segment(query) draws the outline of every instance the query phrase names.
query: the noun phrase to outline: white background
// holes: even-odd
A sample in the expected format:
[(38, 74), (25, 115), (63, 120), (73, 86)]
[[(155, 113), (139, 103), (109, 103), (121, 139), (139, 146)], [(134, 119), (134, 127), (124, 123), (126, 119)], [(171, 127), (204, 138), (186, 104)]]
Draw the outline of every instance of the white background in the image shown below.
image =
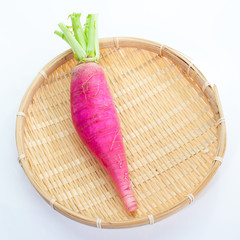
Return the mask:
[[(18, 1), (1, 1), (0, 16), (0, 68), (0, 105), (0, 144), (1, 148), (0, 173), (0, 239), (106, 239), (123, 240), (134, 239), (162, 239), (240, 239), (240, 206), (239, 202), (240, 194), (240, 124), (239, 96), (240, 92), (240, 53), (239, 14), (240, 6), (239, 1), (228, 0), (174, 1), (170, 0), (160, 1), (147, 0), (143, 1), (86, 1), (58, 1), (28, 1), (24, 0)], [(52, 209), (40, 196), (30, 183), (17, 161), (17, 153), (15, 143), (15, 128), (16, 114), (21, 100), (27, 88), (39, 70), (54, 57), (69, 47), (53, 33), (60, 21), (67, 21), (66, 17), (73, 11), (87, 13), (99, 13), (99, 37), (126, 36), (144, 38), (168, 45), (190, 56), (195, 64), (205, 75), (211, 84), (215, 83), (218, 87), (227, 125), (227, 149), (223, 163), (212, 180), (196, 199), (194, 203), (154, 225), (128, 229), (112, 230), (105, 229), (101, 230), (72, 221)]]

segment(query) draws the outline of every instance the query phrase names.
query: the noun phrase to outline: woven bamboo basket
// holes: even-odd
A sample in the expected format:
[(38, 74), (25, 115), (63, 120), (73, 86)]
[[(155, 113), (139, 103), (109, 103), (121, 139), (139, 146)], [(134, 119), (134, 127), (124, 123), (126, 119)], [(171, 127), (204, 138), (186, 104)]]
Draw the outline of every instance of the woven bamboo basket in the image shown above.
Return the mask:
[(19, 161), (30, 181), (44, 199), (56, 210), (68, 217), (85, 224), (105, 228), (117, 228), (139, 226), (145, 224), (151, 224), (191, 203), (199, 192), (203, 189), (215, 173), (222, 162), (226, 146), (226, 129), (219, 97), (215, 86), (211, 87), (201, 72), (185, 57), (177, 51), (169, 47), (150, 41), (132, 38), (108, 38), (100, 40), (101, 56), (100, 63), (104, 70), (120, 119), (125, 145), (132, 185), (139, 208), (133, 215), (127, 213), (112, 183), (102, 166), (96, 161), (83, 144), (77, 134), (71, 121), (69, 91), (70, 86), (71, 70), (78, 63), (74, 60), (71, 49), (62, 53), (45, 66), (37, 75), (24, 96), (17, 115), (16, 130), (16, 140), (19, 157)]

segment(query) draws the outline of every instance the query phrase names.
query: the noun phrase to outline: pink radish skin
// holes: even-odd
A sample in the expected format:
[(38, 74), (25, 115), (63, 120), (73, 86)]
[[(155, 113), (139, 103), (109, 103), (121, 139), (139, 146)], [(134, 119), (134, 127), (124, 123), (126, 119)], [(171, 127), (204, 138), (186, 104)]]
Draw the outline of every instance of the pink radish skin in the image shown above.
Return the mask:
[(71, 80), (71, 87), (70, 91), (71, 97), (71, 111), (73, 123), (78, 134), (88, 148), (105, 168), (114, 183), (127, 211), (131, 212), (137, 209), (137, 204), (131, 187), (128, 170), (126, 156), (124, 148), (121, 129), (119, 120), (115, 106), (110, 92), (107, 83), (103, 70), (99, 64), (93, 62), (78, 64), (73, 70)]

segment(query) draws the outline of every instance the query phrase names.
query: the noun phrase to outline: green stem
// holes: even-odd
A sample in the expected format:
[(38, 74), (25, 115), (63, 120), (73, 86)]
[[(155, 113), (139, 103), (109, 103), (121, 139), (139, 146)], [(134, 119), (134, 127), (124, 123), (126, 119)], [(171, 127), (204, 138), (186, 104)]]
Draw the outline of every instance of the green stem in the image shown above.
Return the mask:
[(95, 44), (94, 42), (95, 48), (95, 55), (98, 60), (99, 60), (100, 55), (99, 46), (98, 31), (98, 16), (99, 15), (95, 14), (95, 29), (94, 27), (95, 33), (94, 31), (95, 35), (94, 38)]
[(80, 21), (80, 19), (81, 13), (74, 13), (70, 15), (72, 23), (72, 24), (74, 35), (76, 39), (80, 44), (85, 51), (86, 51), (86, 40), (87, 40), (82, 27)]
[(74, 53), (74, 54), (78, 61), (80, 61), (87, 56), (86, 52), (85, 51), (74, 37), (67, 26), (65, 24), (61, 23), (58, 24), (58, 25), (64, 34), (64, 37), (65, 35), (67, 41), (71, 47)]
[(88, 38), (87, 47), (87, 51), (86, 51), (88, 56), (90, 57), (94, 57), (95, 44), (94, 40), (95, 34), (95, 26), (94, 22), (95, 24), (94, 18), (95, 20), (95, 14), (89, 14), (87, 18), (89, 21), (88, 20), (88, 25), (86, 26), (87, 40)]
[(84, 31), (80, 22), (80, 18), (81, 14), (74, 13), (70, 15), (72, 22), (72, 26), (68, 27), (64, 23), (59, 23), (59, 26), (62, 31), (55, 31), (54, 33), (59, 36), (68, 43), (71, 47), (73, 51), (75, 59), (76, 59), (80, 62), (87, 62), (91, 61), (98, 62), (100, 55), (99, 51), (98, 30), (98, 14), (88, 14), (86, 22)]
[(56, 30), (53, 32), (64, 40), (69, 44), (65, 36), (62, 32)]

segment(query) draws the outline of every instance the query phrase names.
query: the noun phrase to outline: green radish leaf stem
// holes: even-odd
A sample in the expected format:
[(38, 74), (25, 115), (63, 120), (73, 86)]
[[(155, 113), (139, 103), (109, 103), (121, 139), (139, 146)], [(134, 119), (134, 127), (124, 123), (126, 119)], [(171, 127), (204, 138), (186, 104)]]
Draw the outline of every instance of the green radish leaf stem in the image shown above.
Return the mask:
[(65, 36), (62, 32), (56, 30), (53, 32), (64, 40), (69, 44)]
[(71, 17), (72, 26), (67, 26), (63, 23), (59, 23), (58, 27), (59, 26), (62, 32), (56, 30), (54, 33), (60, 37), (68, 43), (72, 49), (74, 54), (75, 59), (80, 62), (93, 61), (98, 62), (100, 55), (99, 51), (98, 28), (98, 14), (89, 14), (87, 17), (84, 29), (83, 28), (80, 21), (81, 13), (74, 13), (69, 15), (70, 19)]
[(72, 27), (73, 29), (74, 35), (76, 39), (80, 44), (85, 51), (86, 49), (86, 43), (87, 39), (84, 33), (83, 29), (81, 25), (80, 19), (81, 13), (74, 13), (70, 15), (72, 23)]

